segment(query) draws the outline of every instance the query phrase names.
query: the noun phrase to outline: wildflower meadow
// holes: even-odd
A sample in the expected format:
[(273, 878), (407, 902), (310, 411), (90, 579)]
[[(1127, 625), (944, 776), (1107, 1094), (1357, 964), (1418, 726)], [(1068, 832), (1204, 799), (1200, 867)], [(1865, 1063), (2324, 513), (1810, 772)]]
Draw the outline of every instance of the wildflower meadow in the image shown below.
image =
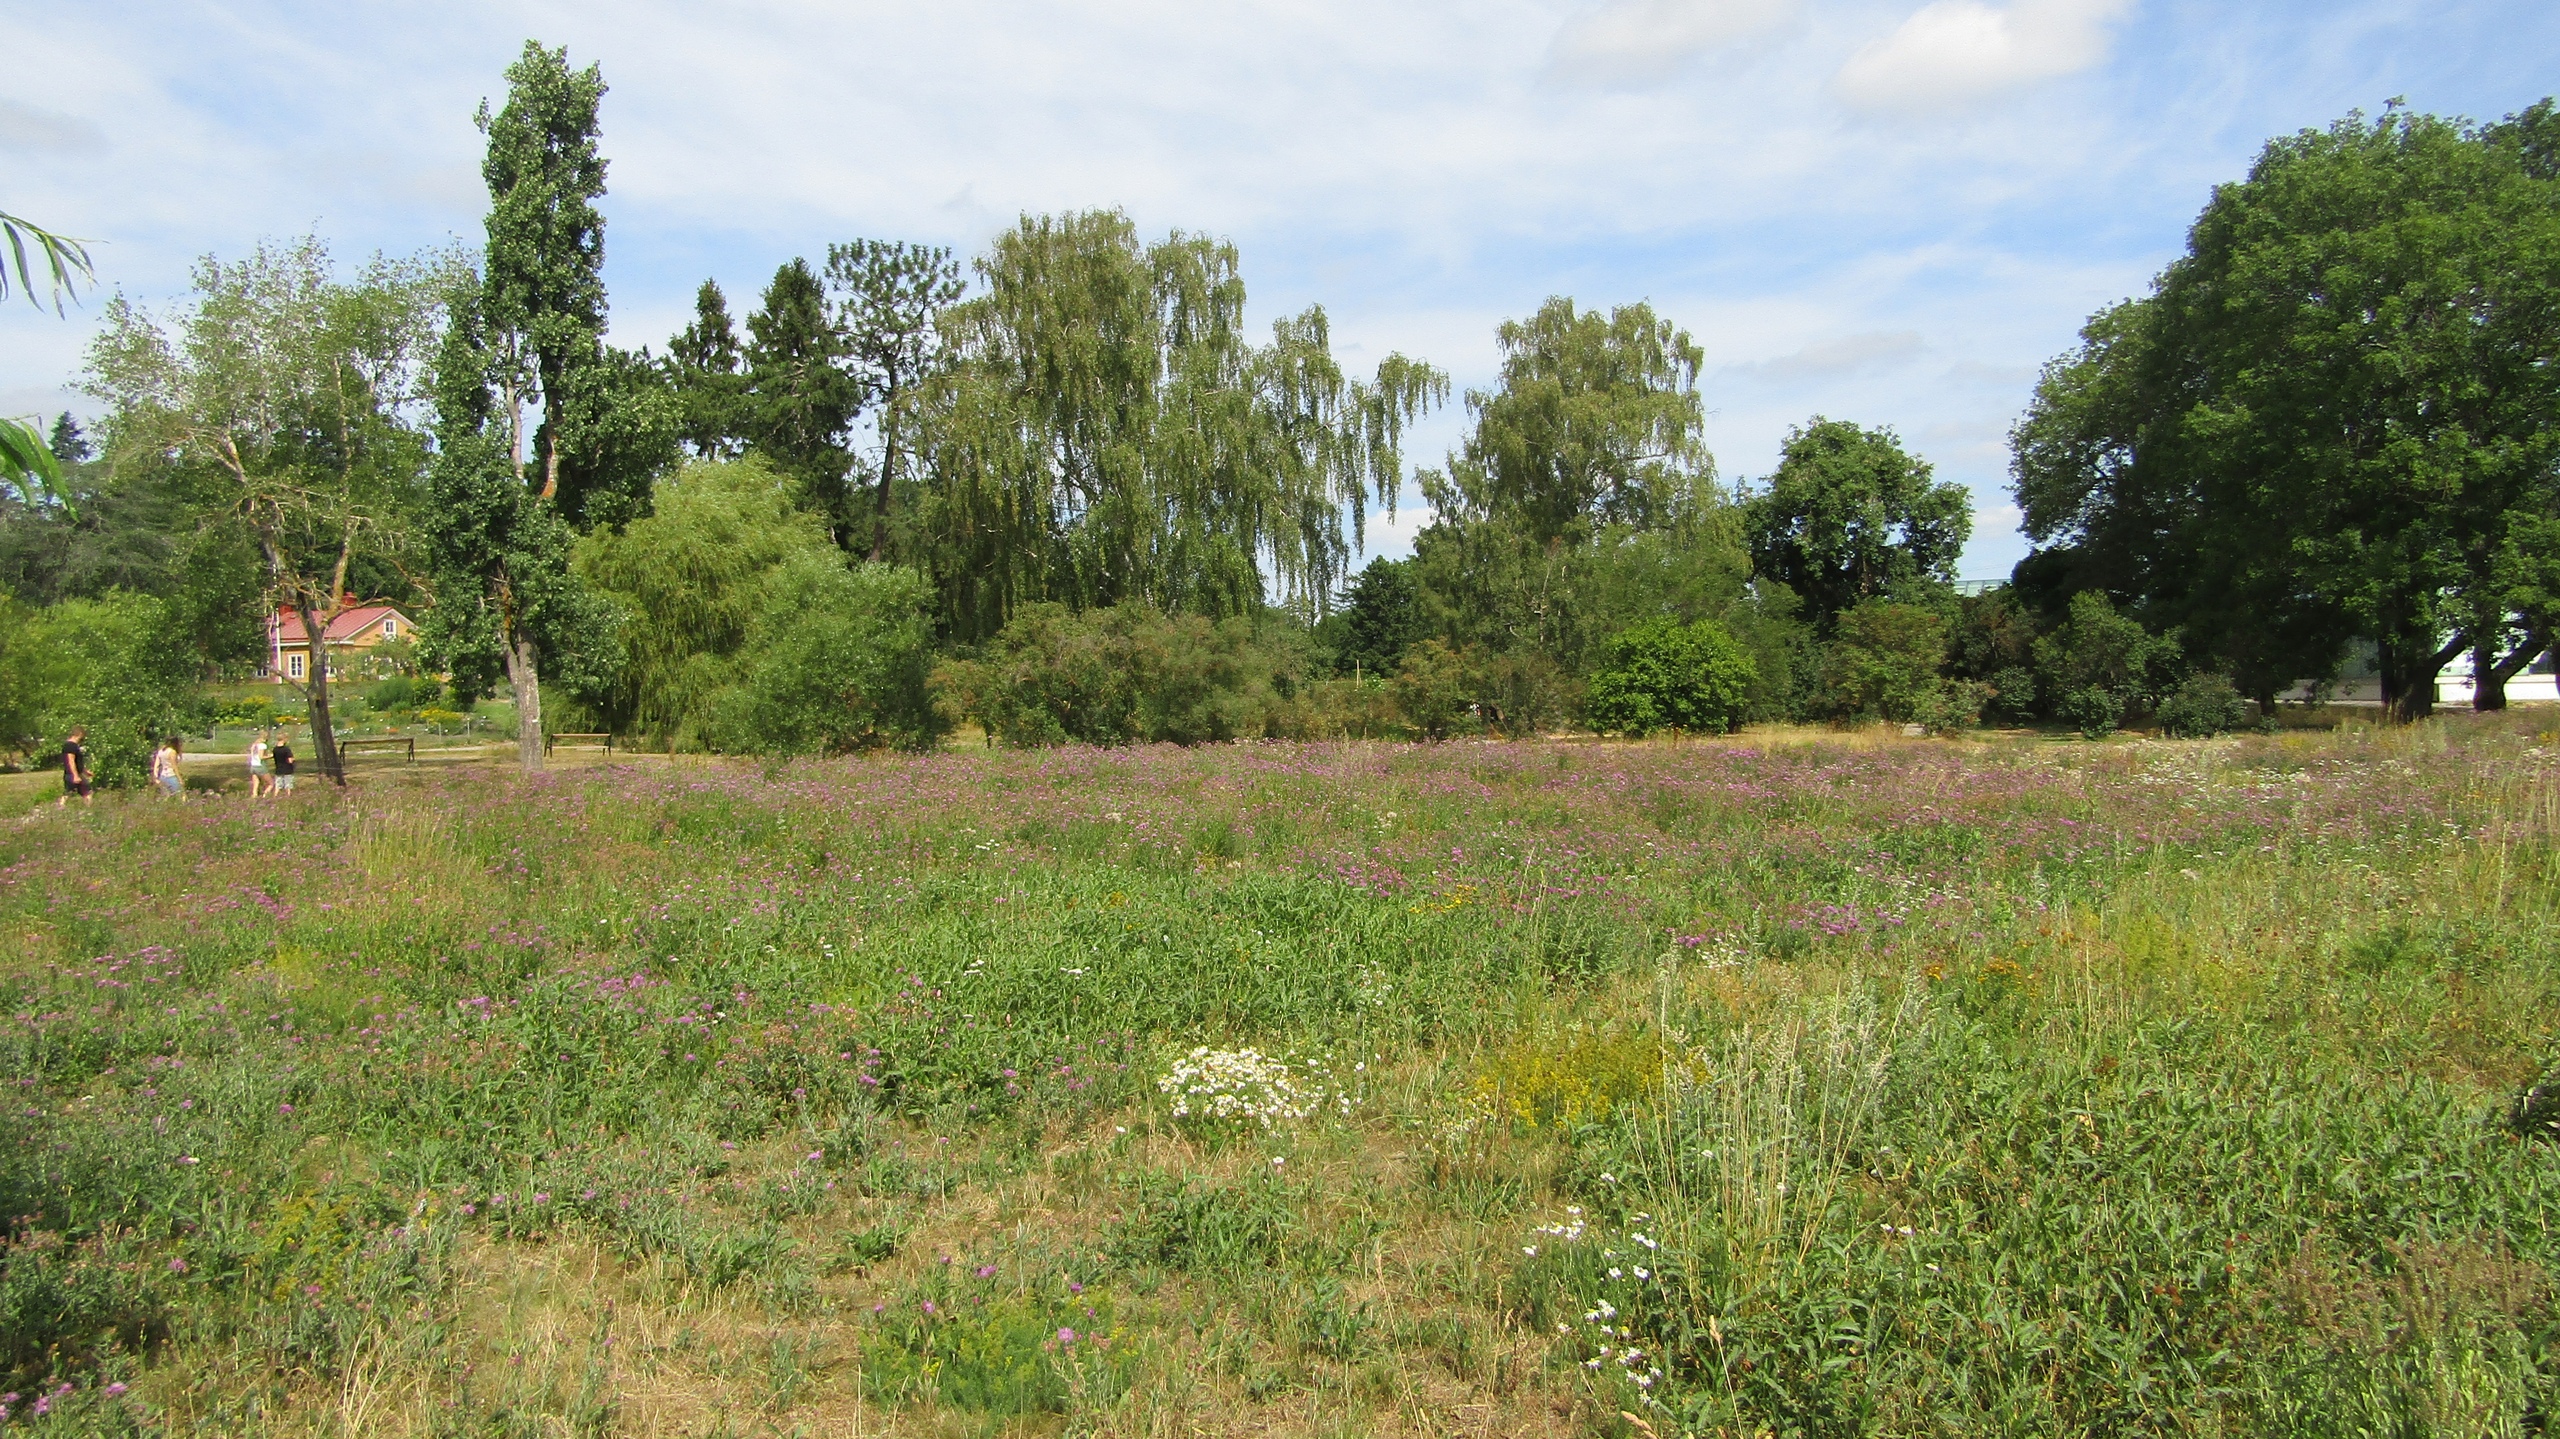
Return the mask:
[(770, 763), (649, 759), (525, 775), (493, 768), (374, 772), (270, 802), (108, 800), (0, 826), (0, 1433), (353, 1435), (1988, 1434), (2525, 1435), (2560, 1411), (2560, 1148), (2545, 1090), (2560, 1039), (2560, 730), (2523, 711), (2413, 725), (2182, 742), (1795, 732), (1643, 743), (1254, 744), (912, 754)]

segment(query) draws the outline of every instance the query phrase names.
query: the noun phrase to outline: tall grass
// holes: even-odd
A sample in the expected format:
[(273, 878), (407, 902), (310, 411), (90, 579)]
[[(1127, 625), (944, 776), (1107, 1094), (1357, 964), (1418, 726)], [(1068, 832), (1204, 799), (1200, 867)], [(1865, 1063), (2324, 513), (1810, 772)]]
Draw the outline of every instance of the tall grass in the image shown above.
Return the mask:
[[(1363, 1431), (2533, 1433), (2553, 1410), (2552, 1273), (2560, 1148), (2504, 1126), (2509, 1100), (2554, 1061), (2560, 746), (2528, 716), (2170, 746), (1783, 736), (1640, 746), (1328, 745), (941, 755), (793, 765), (382, 775), (349, 792), (35, 814), (0, 839), (0, 1359), (12, 1424), (75, 1431), (366, 1433)], [(1278, 1056), (1324, 1104), (1273, 1126), (1176, 1118), (1155, 1079), (1200, 1045)]]

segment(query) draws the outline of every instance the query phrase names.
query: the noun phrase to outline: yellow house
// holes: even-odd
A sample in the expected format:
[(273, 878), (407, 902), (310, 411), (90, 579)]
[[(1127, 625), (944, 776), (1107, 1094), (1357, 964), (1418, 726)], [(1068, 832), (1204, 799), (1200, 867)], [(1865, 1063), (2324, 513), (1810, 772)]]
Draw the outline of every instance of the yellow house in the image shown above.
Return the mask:
[[(328, 620), (324, 632), (331, 681), (344, 678), (352, 663), (383, 644), (412, 637), (412, 621), (394, 605), (376, 602), (349, 606)], [(262, 662), (260, 676), (280, 684), (299, 683), (309, 678), (311, 661), (309, 642), (298, 614), (281, 607), (270, 618), (268, 654)]]

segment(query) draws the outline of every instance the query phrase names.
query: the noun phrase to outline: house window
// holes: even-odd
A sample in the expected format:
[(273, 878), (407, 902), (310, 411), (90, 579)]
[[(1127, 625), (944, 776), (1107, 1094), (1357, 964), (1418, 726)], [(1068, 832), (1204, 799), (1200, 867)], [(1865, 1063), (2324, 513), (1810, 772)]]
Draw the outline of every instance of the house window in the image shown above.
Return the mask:
[(398, 623), (396, 618), (385, 618), (382, 623), (382, 637), (387, 640), (396, 639), (398, 632)]
[(305, 674), (305, 656), (296, 654), (288, 657), (287, 668), (289, 677), (296, 680), (304, 678)]

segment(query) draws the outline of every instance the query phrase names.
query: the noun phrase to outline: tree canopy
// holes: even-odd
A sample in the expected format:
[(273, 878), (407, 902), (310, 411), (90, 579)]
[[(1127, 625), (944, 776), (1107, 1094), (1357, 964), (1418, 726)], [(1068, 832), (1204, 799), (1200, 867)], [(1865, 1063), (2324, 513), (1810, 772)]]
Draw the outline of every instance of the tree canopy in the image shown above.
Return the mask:
[(2333, 673), (2344, 641), (2359, 633), (2378, 643), (2386, 702), (2400, 718), (2427, 712), (2442, 664), (2467, 648), (2490, 670), (2550, 644), (2514, 606), (2512, 543), (2560, 509), (2560, 179), (2552, 170), (2554, 116), (2548, 102), (2500, 125), (2478, 126), (2396, 111), (2270, 142), (2245, 180), (2220, 187), (2151, 294), (2098, 315), (2079, 350), (2050, 364), (2013, 438), (2015, 487), (2027, 528), (2078, 588), (2103, 588), (2159, 627), (2182, 626), (2196, 651), (2234, 666), (2263, 698), (2295, 677)]

